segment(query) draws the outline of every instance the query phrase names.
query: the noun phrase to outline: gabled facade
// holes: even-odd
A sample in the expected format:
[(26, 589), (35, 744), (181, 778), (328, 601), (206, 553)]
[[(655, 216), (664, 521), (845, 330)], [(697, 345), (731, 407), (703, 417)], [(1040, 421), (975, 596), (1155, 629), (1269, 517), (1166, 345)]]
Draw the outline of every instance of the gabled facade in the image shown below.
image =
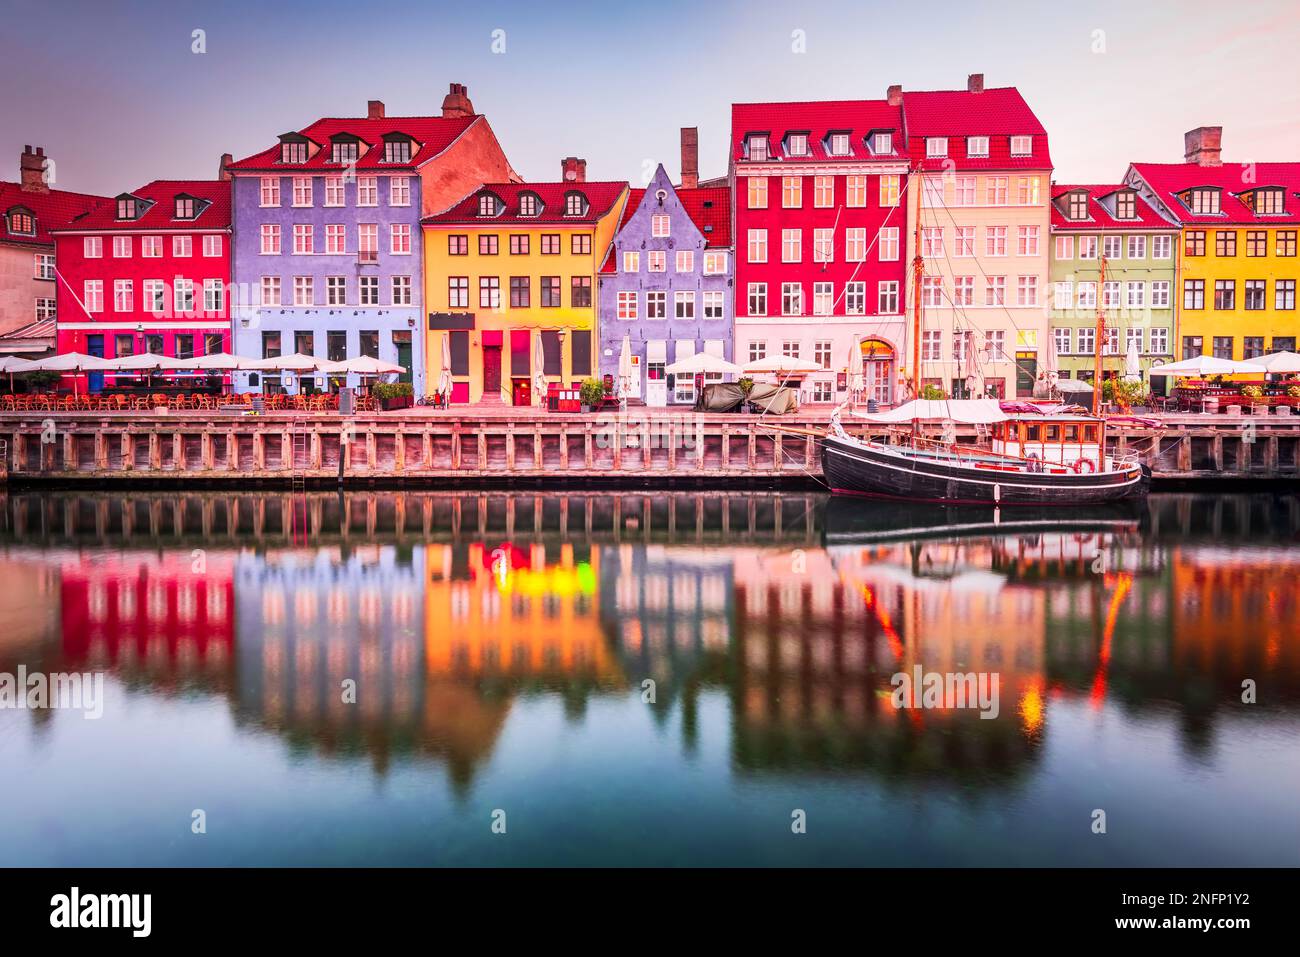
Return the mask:
[[(982, 74), (972, 74), (966, 90), (904, 93), (903, 106), (908, 152), (915, 175), (908, 202), (910, 228), (919, 224), (923, 259), (921, 369), (922, 383), (939, 386), (950, 396), (1031, 396), (1048, 335), (1046, 300), (1049, 273), (1050, 183), (1052, 166), (1045, 129), (1016, 88), (985, 88)], [(909, 227), (908, 257), (915, 255), (915, 236)], [(912, 353), (910, 337), (906, 363), (910, 370)]]
[[(430, 392), (438, 386), (443, 368), (443, 339), (447, 342), (454, 403), (534, 404), (537, 373), (568, 386), (596, 373), (596, 275), (622, 215), (628, 191), (626, 182), (586, 182), (584, 161), (571, 158), (564, 161), (565, 180), (548, 183), (489, 183), (469, 194), (447, 211), (424, 219), (426, 325)], [(539, 342), (544, 359), (539, 370), (536, 359)]]
[(1300, 227), (1300, 163), (1221, 163), (1221, 127), (1203, 127), (1186, 133), (1184, 164), (1131, 164), (1124, 180), (1160, 212), (1181, 226), (1177, 306), (1178, 359), (1208, 355), (1245, 360), (1268, 352), (1294, 351), (1300, 334), (1300, 314), (1296, 307), (1296, 287), (1300, 277), (1297, 238)]
[[(366, 117), (324, 119), (280, 136), (277, 145), (228, 166), (234, 177), (235, 246), (232, 268), (240, 299), (233, 327), (237, 354), (258, 358), (300, 352), (334, 361), (366, 355), (402, 364), (418, 395), (425, 391), (421, 217), (447, 208), (483, 182), (508, 182), (517, 179), (485, 117), (475, 113), (463, 85), (453, 84), (438, 117), (388, 117), (383, 103), (370, 100)], [(272, 377), (250, 387), (295, 390), (303, 385)]]
[(840, 402), (846, 397), (843, 384), (855, 338), (860, 336), (870, 397), (892, 402), (904, 331), (907, 211), (902, 202), (908, 188), (908, 159), (903, 134), (902, 99), (894, 88), (887, 100), (733, 104), (729, 167), (733, 195), (736, 293), (735, 351), (738, 364), (783, 354), (817, 362), (821, 370), (804, 376), (800, 390), (804, 402)]
[(20, 183), (0, 182), (0, 336), (40, 323), (42, 328), (56, 318), (58, 292), (54, 241), (51, 231), (107, 201), (106, 197), (51, 189), (53, 166), (41, 147), (26, 146), (20, 158)]
[[(1095, 374), (1097, 306), (1104, 308), (1107, 341), (1101, 343), (1104, 377), (1122, 375), (1130, 341), (1137, 341), (1143, 376), (1151, 365), (1171, 361), (1175, 342), (1176, 254), (1179, 236), (1178, 225), (1163, 216), (1129, 185), (1053, 185), (1052, 190), (1052, 231), (1049, 319), (1060, 375), (1091, 380)], [(1104, 284), (1100, 273), (1103, 260), (1105, 264)]]
[(631, 190), (620, 226), (601, 268), (599, 279), (599, 370), (602, 375), (617, 376), (623, 338), (628, 337), (635, 370), (629, 398), (654, 406), (693, 403), (704, 380), (721, 382), (722, 376), (669, 376), (664, 367), (703, 351), (733, 361), (734, 293), (730, 231), (730, 191), (726, 188), (676, 188), (660, 164), (645, 189)]
[[(145, 352), (182, 358), (230, 350), (228, 287), (230, 283), (231, 183), (227, 180), (194, 181), (159, 180), (120, 195), (54, 232), (59, 266), (57, 350), (114, 358)], [(95, 374), (90, 380), (92, 390), (102, 382), (103, 377)]]

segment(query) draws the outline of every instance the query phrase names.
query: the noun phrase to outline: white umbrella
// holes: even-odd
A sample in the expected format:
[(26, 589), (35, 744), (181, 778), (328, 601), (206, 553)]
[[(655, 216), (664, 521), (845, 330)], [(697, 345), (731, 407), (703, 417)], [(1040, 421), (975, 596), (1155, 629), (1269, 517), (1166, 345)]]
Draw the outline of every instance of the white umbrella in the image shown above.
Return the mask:
[(1193, 358), (1161, 366), (1152, 371), (1157, 375), (1200, 376), (1228, 374), (1261, 373), (1267, 370), (1257, 361), (1239, 361), (1202, 355)]
[(1141, 374), (1138, 343), (1136, 339), (1130, 339), (1125, 359), (1125, 378), (1130, 381), (1140, 381)]
[(1261, 366), (1270, 373), (1289, 373), (1300, 372), (1300, 354), (1284, 351), (1261, 356), (1248, 361)]
[(173, 368), (185, 370), (220, 371), (235, 371), (247, 369), (254, 360), (222, 352), (218, 352), (177, 361)]
[(78, 393), (78, 373), (97, 371), (104, 371), (107, 367), (107, 361), (101, 358), (75, 352), (67, 352), (45, 358), (14, 363), (8, 371), (17, 372), (52, 371), (73, 373), (74, 396)]
[(403, 366), (368, 356), (361, 356), (334, 362), (328, 362), (320, 363), (316, 370), (329, 375), (337, 375), (351, 373), (363, 376), (375, 376), (406, 371)]
[(1063, 378), (1053, 382), (1053, 387), (1059, 392), (1063, 394), (1072, 394), (1093, 393), (1093, 387), (1091, 383), (1087, 381), (1069, 378)]
[(438, 391), (449, 399), (452, 386), (452, 376), (450, 368), (451, 362), (449, 338), (449, 333), (445, 332), (442, 334), (441, 349), (441, 370)]
[(848, 385), (851, 395), (856, 397), (864, 391), (865, 385), (864, 363), (861, 346), (861, 337), (855, 334), (848, 360), (847, 371)]
[(699, 352), (666, 366), (664, 370), (666, 374), (681, 375), (694, 375), (699, 373), (714, 374), (741, 374), (743, 370), (740, 366), (726, 360), (722, 357), (705, 352)]
[(742, 367), (743, 372), (747, 374), (758, 374), (767, 373), (782, 374), (801, 373), (821, 371), (821, 365), (817, 362), (782, 355), (769, 357), (749, 362)]
[(147, 352), (128, 355), (106, 360), (107, 368), (116, 371), (154, 371), (164, 368), (181, 368), (179, 364), (187, 360), (170, 359), (164, 356)]
[(1049, 381), (1059, 376), (1059, 356), (1057, 351), (1056, 340), (1054, 334), (1047, 337), (1045, 349), (1043, 366), (1041, 370), (1047, 377)]
[(249, 361), (242, 367), (247, 370), (272, 371), (313, 372), (320, 370), (323, 366), (332, 364), (313, 356), (298, 353)]
[(534, 353), (533, 357), (534, 375), (534, 403), (540, 405), (545, 403), (547, 386), (547, 381), (545, 373), (545, 353), (540, 332), (534, 339)]
[(625, 335), (622, 342), (618, 366), (618, 392), (619, 398), (626, 398), (631, 389), (632, 371), (632, 361), (630, 341), (630, 337)]
[(31, 361), (18, 358), (14, 355), (0, 357), (0, 372), (5, 372), (18, 371), (12, 367)]

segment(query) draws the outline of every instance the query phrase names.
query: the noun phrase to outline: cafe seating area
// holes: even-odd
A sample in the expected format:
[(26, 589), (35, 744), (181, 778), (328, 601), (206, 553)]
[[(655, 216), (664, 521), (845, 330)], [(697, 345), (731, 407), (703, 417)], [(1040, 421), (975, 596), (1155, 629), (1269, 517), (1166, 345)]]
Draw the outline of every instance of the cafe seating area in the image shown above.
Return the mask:
[[(243, 406), (252, 412), (256, 400), (261, 400), (261, 410), (269, 412), (333, 412), (338, 410), (338, 395), (330, 393), (300, 394), (289, 395), (281, 393), (266, 395), (251, 393), (223, 395), (206, 392), (171, 392), (119, 393), (17, 393), (0, 395), (0, 412), (150, 412), (163, 408), (170, 412), (206, 412), (226, 410), (233, 406)], [(353, 406), (358, 413), (376, 411), (375, 399), (367, 394), (357, 394)]]

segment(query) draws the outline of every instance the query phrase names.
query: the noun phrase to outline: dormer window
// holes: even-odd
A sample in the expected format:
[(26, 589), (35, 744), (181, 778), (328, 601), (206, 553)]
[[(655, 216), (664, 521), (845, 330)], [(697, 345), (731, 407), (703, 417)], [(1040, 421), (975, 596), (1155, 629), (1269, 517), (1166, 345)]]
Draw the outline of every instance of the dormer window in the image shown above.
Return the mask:
[(483, 217), (494, 217), (498, 214), (499, 208), (499, 203), (498, 198), (494, 195), (489, 193), (485, 193), (479, 196), (478, 207), (478, 216)]
[(30, 235), (35, 235), (35, 217), (29, 210), (22, 208), (15, 208), (8, 213), (8, 230), (11, 234)]
[(359, 156), (359, 140), (353, 136), (335, 138), (332, 143), (331, 162), (335, 164), (344, 165), (356, 164)]
[(748, 136), (748, 159), (751, 161), (761, 162), (769, 159), (768, 144), (768, 137), (765, 135), (756, 135)]
[(405, 137), (386, 139), (384, 146), (384, 163), (410, 163), (412, 154), (412, 141)]
[(539, 198), (536, 194), (530, 193), (522, 193), (519, 197), (519, 215), (525, 217), (535, 217), (539, 215), (541, 210), (541, 206)]
[(845, 133), (832, 133), (829, 138), (830, 144), (830, 153), (835, 156), (848, 156), (850, 151), (850, 142), (849, 135)]
[(1067, 218), (1073, 221), (1081, 221), (1088, 218), (1088, 197), (1086, 193), (1078, 192), (1068, 194), (1067, 208), (1066, 212)]
[(586, 213), (587, 205), (585, 198), (581, 193), (575, 192), (570, 192), (566, 195), (565, 206), (565, 215), (572, 217), (582, 216)]
[(1221, 211), (1220, 192), (1217, 188), (1198, 188), (1187, 191), (1180, 197), (1191, 213), (1198, 215), (1219, 215)]
[(196, 201), (193, 197), (185, 196), (177, 196), (175, 199), (174, 214), (174, 218), (179, 219), (193, 219), (197, 214), (197, 206)]
[(930, 158), (939, 158), (948, 156), (948, 143), (947, 138), (941, 137), (930, 137), (926, 139), (926, 155)]
[(1135, 193), (1131, 191), (1121, 191), (1116, 196), (1115, 204), (1116, 208), (1116, 218), (1124, 220), (1137, 219), (1136, 198)]
[(872, 146), (873, 152), (877, 155), (888, 155), (894, 152), (891, 132), (877, 132), (873, 135), (872, 142)]
[(121, 220), (133, 220), (137, 218), (137, 201), (133, 198), (127, 197), (117, 199), (116, 219)]
[(1032, 136), (1021, 135), (1010, 137), (1010, 154), (1014, 157), (1019, 157), (1030, 156), (1032, 153)]
[(1283, 189), (1273, 187), (1257, 188), (1253, 194), (1251, 205), (1254, 212), (1258, 215), (1280, 215), (1285, 213), (1285, 194)]
[(282, 142), (281, 151), (281, 162), (287, 164), (304, 164), (308, 158), (308, 147), (305, 140), (287, 140)]
[(798, 156), (800, 157), (809, 155), (807, 135), (802, 133), (793, 133), (788, 135), (787, 140), (787, 154), (791, 156)]
[(977, 158), (989, 156), (989, 138), (986, 136), (972, 136), (967, 138), (967, 156)]

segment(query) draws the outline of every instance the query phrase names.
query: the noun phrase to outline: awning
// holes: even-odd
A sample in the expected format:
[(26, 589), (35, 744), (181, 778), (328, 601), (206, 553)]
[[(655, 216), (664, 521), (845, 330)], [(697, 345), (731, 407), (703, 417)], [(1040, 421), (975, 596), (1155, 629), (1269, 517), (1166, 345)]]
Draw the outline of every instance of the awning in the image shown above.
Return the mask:
[(647, 363), (667, 363), (667, 357), (666, 340), (647, 340)]
[(721, 340), (705, 340), (704, 345), (704, 351), (706, 354), (720, 358), (724, 357), (724, 342)]
[(692, 338), (691, 340), (679, 340), (675, 341), (675, 357), (676, 361), (680, 362), (693, 356), (696, 353), (695, 342)]
[(923, 420), (950, 421), (967, 424), (987, 424), (1005, 421), (1009, 418), (1002, 410), (998, 399), (968, 399), (964, 400), (915, 400), (887, 412), (869, 413), (853, 410), (853, 414), (865, 420), (878, 423), (899, 423)]

